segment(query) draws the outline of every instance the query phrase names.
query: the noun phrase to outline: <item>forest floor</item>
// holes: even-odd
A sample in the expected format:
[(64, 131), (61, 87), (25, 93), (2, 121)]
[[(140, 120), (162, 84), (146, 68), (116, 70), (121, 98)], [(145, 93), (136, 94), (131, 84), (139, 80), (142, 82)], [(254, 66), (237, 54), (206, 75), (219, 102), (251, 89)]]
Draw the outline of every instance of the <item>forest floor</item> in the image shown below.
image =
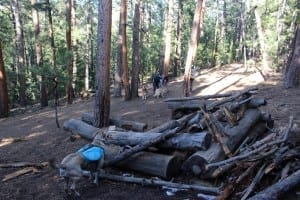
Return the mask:
[[(54, 109), (51, 107), (43, 109), (26, 109), (21, 113), (13, 114), (8, 118), (0, 119), (0, 164), (19, 162), (27, 162), (40, 163), (48, 161), (51, 158), (55, 158), (58, 162), (69, 153), (76, 151), (89, 141), (82, 139), (78, 139), (72, 142), (70, 140), (70, 133), (56, 127)], [(213, 94), (241, 90), (248, 87), (255, 86), (259, 87), (257, 96), (264, 97), (267, 101), (267, 105), (260, 108), (269, 113), (275, 121), (275, 127), (283, 127), (287, 125), (290, 116), (293, 115), (298, 123), (300, 114), (300, 88), (291, 89), (287, 90), (283, 89), (282, 78), (281, 74), (273, 74), (268, 81), (264, 81), (255, 68), (250, 68), (246, 73), (240, 64), (232, 64), (221, 68), (201, 71), (195, 80), (194, 89), (191, 96), (195, 96)], [(7, 181), (2, 181), (5, 176), (20, 169), (18, 168), (0, 168), (0, 200), (12, 200), (16, 199), (29, 200), (38, 200), (43, 199), (48, 200), (53, 200), (66, 199), (63, 189), (63, 181), (59, 175), (58, 171), (47, 166), (42, 168), (37, 171), (31, 172)], [(152, 97), (152, 88), (150, 83), (149, 86), (150, 96), (145, 102), (141, 98), (130, 101), (125, 101), (121, 98), (111, 97), (111, 117), (118, 117), (124, 119), (147, 123), (149, 130), (171, 119), (171, 110), (167, 109), (167, 104), (164, 102), (165, 98), (178, 97), (182, 97), (182, 77), (177, 79), (171, 78), (168, 87), (169, 91), (164, 98), (156, 99)], [(143, 186), (136, 184), (132, 184), (102, 180), (100, 186), (97, 187), (84, 178), (79, 184), (82, 199), (94, 200), (129, 199), (133, 200), (148, 199), (162, 200), (167, 199), (197, 199), (197, 193), (189, 191), (180, 192), (173, 196), (168, 196), (164, 190), (160, 187), (155, 187)], [(79, 99), (70, 105), (62, 105), (58, 107), (59, 120), (61, 127), (64, 121), (74, 118), (80, 119), (81, 115), (85, 112), (91, 112), (93, 108), (93, 98), (83, 100)], [(135, 173), (131, 172), (126, 171), (126, 173)]]

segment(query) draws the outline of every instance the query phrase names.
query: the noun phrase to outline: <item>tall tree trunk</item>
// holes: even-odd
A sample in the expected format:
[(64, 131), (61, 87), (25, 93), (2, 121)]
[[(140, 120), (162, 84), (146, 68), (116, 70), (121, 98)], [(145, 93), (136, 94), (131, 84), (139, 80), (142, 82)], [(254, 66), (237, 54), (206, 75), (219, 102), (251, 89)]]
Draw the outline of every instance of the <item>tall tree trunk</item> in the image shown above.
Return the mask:
[(40, 30), (39, 15), (37, 11), (34, 7), (36, 3), (36, 0), (31, 0), (32, 10), (32, 16), (33, 24), (35, 32), (35, 46), (36, 60), (36, 64), (41, 74), (42, 75), (38, 76), (38, 79), (40, 83), (40, 103), (41, 107), (45, 107), (48, 106), (48, 101), (47, 88), (45, 82), (45, 77), (43, 67), (43, 56), (42, 45), (40, 39)]
[(24, 43), (23, 26), (20, 14), (19, 4), (19, 0), (13, 0), (12, 4), (14, 19), (15, 19), (16, 37), (17, 58), (18, 81), (19, 85), (19, 100), (20, 106), (25, 106), (26, 104), (26, 97), (25, 90), (26, 92), (25, 72), (25, 56)]
[(247, 59), (246, 54), (247, 56), (246, 47), (246, 36), (245, 31), (246, 33), (245, 28), (246, 27), (245, 24), (246, 8), (246, 0), (243, 0), (241, 3), (241, 24), (242, 44), (241, 48), (243, 53), (243, 62), (245, 71), (249, 70), (248, 69), (247, 63)]
[(178, 74), (178, 70), (180, 70), (182, 65), (182, 61), (181, 56), (182, 58), (182, 46), (183, 24), (183, 0), (179, 0), (178, 3), (178, 7), (177, 22), (176, 39), (175, 59), (174, 70), (174, 74), (172, 74), (176, 77)]
[[(216, 18), (215, 26), (214, 35), (214, 43), (212, 52), (211, 63), (211, 67), (214, 67), (216, 64), (216, 55), (218, 47), (218, 40), (219, 24), (219, 14), (217, 11)], [(216, 10), (219, 10), (219, 0), (217, 0), (217, 6)]]
[(9, 113), (8, 100), (8, 93), (7, 86), (6, 75), (5, 70), (3, 57), (2, 50), (2, 42), (0, 38), (0, 118), (7, 117)]
[[(122, 95), (122, 73), (123, 75), (122, 68), (122, 14), (122, 9), (120, 11), (119, 25), (118, 42), (118, 49), (116, 58), (117, 62), (117, 63), (114, 76), (114, 96), (117, 97), (121, 97)], [(120, 6), (122, 7), (122, 5)]]
[(122, 78), (124, 89), (124, 98), (126, 101), (131, 99), (130, 87), (129, 82), (129, 73), (127, 57), (127, 41), (126, 32), (127, 14), (127, 0), (122, 0), (121, 11), (120, 16), (121, 14), (121, 32), (122, 50), (121, 55), (122, 73)]
[(91, 0), (89, 0), (87, 4), (87, 9), (86, 13), (87, 17), (86, 32), (86, 38), (85, 55), (85, 70), (84, 83), (84, 88), (86, 91), (89, 90), (89, 71), (91, 63), (91, 50), (92, 46), (90, 46), (91, 42), (91, 37), (92, 37), (91, 33), (91, 29), (90, 28), (92, 25), (91, 20), (92, 22), (92, 13), (91, 4)]
[(165, 24), (166, 22), (165, 29), (165, 46), (164, 51), (165, 49), (164, 55), (163, 68), (163, 74), (164, 76), (168, 76), (169, 71), (170, 67), (171, 53), (171, 42), (172, 38), (173, 20), (173, 4), (174, 4), (173, 0), (168, 0), (168, 10), (166, 15), (166, 19)]
[(67, 62), (67, 74), (68, 78), (67, 83), (67, 100), (68, 104), (72, 104), (74, 95), (73, 86), (73, 64), (72, 45), (72, 36), (71, 32), (72, 24), (72, 0), (67, 0), (66, 7), (66, 20), (67, 24), (66, 31), (66, 39), (67, 47), (69, 58), (66, 62)]
[(137, 98), (138, 96), (139, 75), (140, 69), (140, 55), (139, 51), (140, 45), (140, 37), (139, 39), (140, 33), (140, 1), (138, 0), (136, 4), (135, 4), (134, 23), (133, 31), (132, 48), (132, 62), (131, 81), (131, 97), (133, 98)]
[(298, 23), (297, 29), (295, 34), (294, 45), (292, 53), (291, 61), (289, 65), (286, 70), (285, 74), (284, 87), (286, 88), (290, 88), (295, 87), (296, 83), (296, 80), (300, 78), (300, 26)]
[(55, 78), (57, 76), (56, 72), (57, 74), (56, 59), (56, 50), (54, 36), (53, 23), (51, 10), (51, 6), (49, 0), (46, 0), (46, 3), (48, 7), (48, 13), (49, 29), (49, 35), (51, 47), (51, 53), (52, 51), (51, 59), (51, 63), (53, 66), (54, 74)]
[(97, 55), (96, 62), (97, 60), (96, 77), (96, 88), (94, 110), (94, 126), (99, 128), (109, 126), (110, 108), (110, 83), (109, 85), (110, 79), (109, 80), (110, 74), (109, 75), (110, 70), (111, 36), (112, 11), (112, 0), (99, 0), (98, 5), (98, 20), (97, 43)]
[[(75, 36), (72, 35), (71, 38), (71, 47), (73, 56), (72, 57), (72, 63), (73, 73), (72, 78), (73, 96), (79, 88), (77, 88), (78, 86), (76, 85), (77, 79), (77, 56), (78, 52), (77, 51), (77, 41), (75, 37)], [(73, 32), (72, 30), (75, 30), (76, 26), (76, 0), (72, 0), (71, 5), (72, 5), (71, 9), (71, 32)]]
[(265, 81), (266, 80), (267, 80), (271, 71), (271, 69), (269, 65), (269, 58), (265, 44), (264, 39), (264, 35), (262, 27), (261, 19), (260, 14), (256, 6), (255, 8), (254, 6), (254, 11), (256, 22), (257, 31), (259, 39), (260, 49), (262, 57), (262, 75)]
[(198, 40), (201, 32), (202, 31), (204, 14), (205, 4), (205, 0), (198, 0), (197, 3), (195, 11), (193, 20), (193, 24), (190, 38), (188, 52), (186, 60), (184, 76), (183, 93), (184, 96), (189, 96), (190, 92), (190, 84), (191, 70), (191, 66), (194, 61), (195, 55), (196, 57), (196, 52), (198, 44)]

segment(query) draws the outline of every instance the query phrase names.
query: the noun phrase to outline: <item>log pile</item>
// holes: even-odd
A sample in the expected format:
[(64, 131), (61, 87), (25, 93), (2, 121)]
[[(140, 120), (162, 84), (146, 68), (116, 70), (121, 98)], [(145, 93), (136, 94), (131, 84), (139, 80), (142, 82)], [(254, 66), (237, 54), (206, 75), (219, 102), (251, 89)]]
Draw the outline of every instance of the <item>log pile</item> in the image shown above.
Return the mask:
[[(110, 120), (113, 126), (103, 129), (92, 127), (93, 117), (92, 113), (84, 113), (81, 120), (71, 119), (64, 123), (64, 129), (81, 136), (104, 148), (105, 152), (105, 167), (115, 167), (137, 171), (152, 176), (157, 176), (165, 180), (157, 181), (166, 185), (166, 181), (180, 176), (193, 177), (199, 179), (209, 181), (214, 188), (201, 188), (201, 193), (209, 194), (210, 198), (215, 199), (265, 199), (275, 199), (300, 184), (300, 152), (299, 141), (291, 140), (298, 132), (293, 129), (293, 116), (289, 120), (289, 124), (281, 130), (273, 129), (274, 122), (270, 114), (261, 111), (260, 107), (267, 103), (265, 99), (256, 97), (257, 88), (251, 88), (239, 92), (190, 98), (167, 99), (166, 102), (172, 113), (172, 119), (156, 128), (147, 130), (147, 125), (139, 122), (133, 122), (126, 120)], [(133, 182), (134, 178), (130, 177), (117, 177), (113, 175), (103, 174), (99, 177), (115, 180)], [(155, 182), (144, 178), (142, 182), (153, 183)], [(198, 188), (192, 185), (187, 188)]]

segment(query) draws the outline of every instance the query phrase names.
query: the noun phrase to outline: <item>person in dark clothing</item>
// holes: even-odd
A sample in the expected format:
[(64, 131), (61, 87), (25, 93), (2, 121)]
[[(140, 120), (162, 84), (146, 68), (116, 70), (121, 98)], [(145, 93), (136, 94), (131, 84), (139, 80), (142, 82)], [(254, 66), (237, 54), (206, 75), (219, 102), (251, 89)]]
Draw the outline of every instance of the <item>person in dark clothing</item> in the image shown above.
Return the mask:
[(161, 77), (159, 74), (155, 74), (153, 78), (153, 93), (155, 93), (155, 90), (159, 88), (160, 87)]

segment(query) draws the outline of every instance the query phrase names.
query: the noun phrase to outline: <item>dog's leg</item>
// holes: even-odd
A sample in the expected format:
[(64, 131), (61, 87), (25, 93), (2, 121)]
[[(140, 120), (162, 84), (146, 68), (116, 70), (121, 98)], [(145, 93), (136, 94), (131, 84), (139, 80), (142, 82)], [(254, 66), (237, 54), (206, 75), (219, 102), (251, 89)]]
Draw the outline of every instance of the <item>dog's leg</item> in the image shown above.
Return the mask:
[(69, 192), (69, 177), (63, 177), (64, 179), (64, 190), (67, 195)]
[(73, 180), (72, 184), (70, 188), (72, 192), (75, 192), (73, 193), (77, 196), (80, 196), (80, 194), (76, 189), (76, 184), (78, 180), (79, 179), (73, 179)]

